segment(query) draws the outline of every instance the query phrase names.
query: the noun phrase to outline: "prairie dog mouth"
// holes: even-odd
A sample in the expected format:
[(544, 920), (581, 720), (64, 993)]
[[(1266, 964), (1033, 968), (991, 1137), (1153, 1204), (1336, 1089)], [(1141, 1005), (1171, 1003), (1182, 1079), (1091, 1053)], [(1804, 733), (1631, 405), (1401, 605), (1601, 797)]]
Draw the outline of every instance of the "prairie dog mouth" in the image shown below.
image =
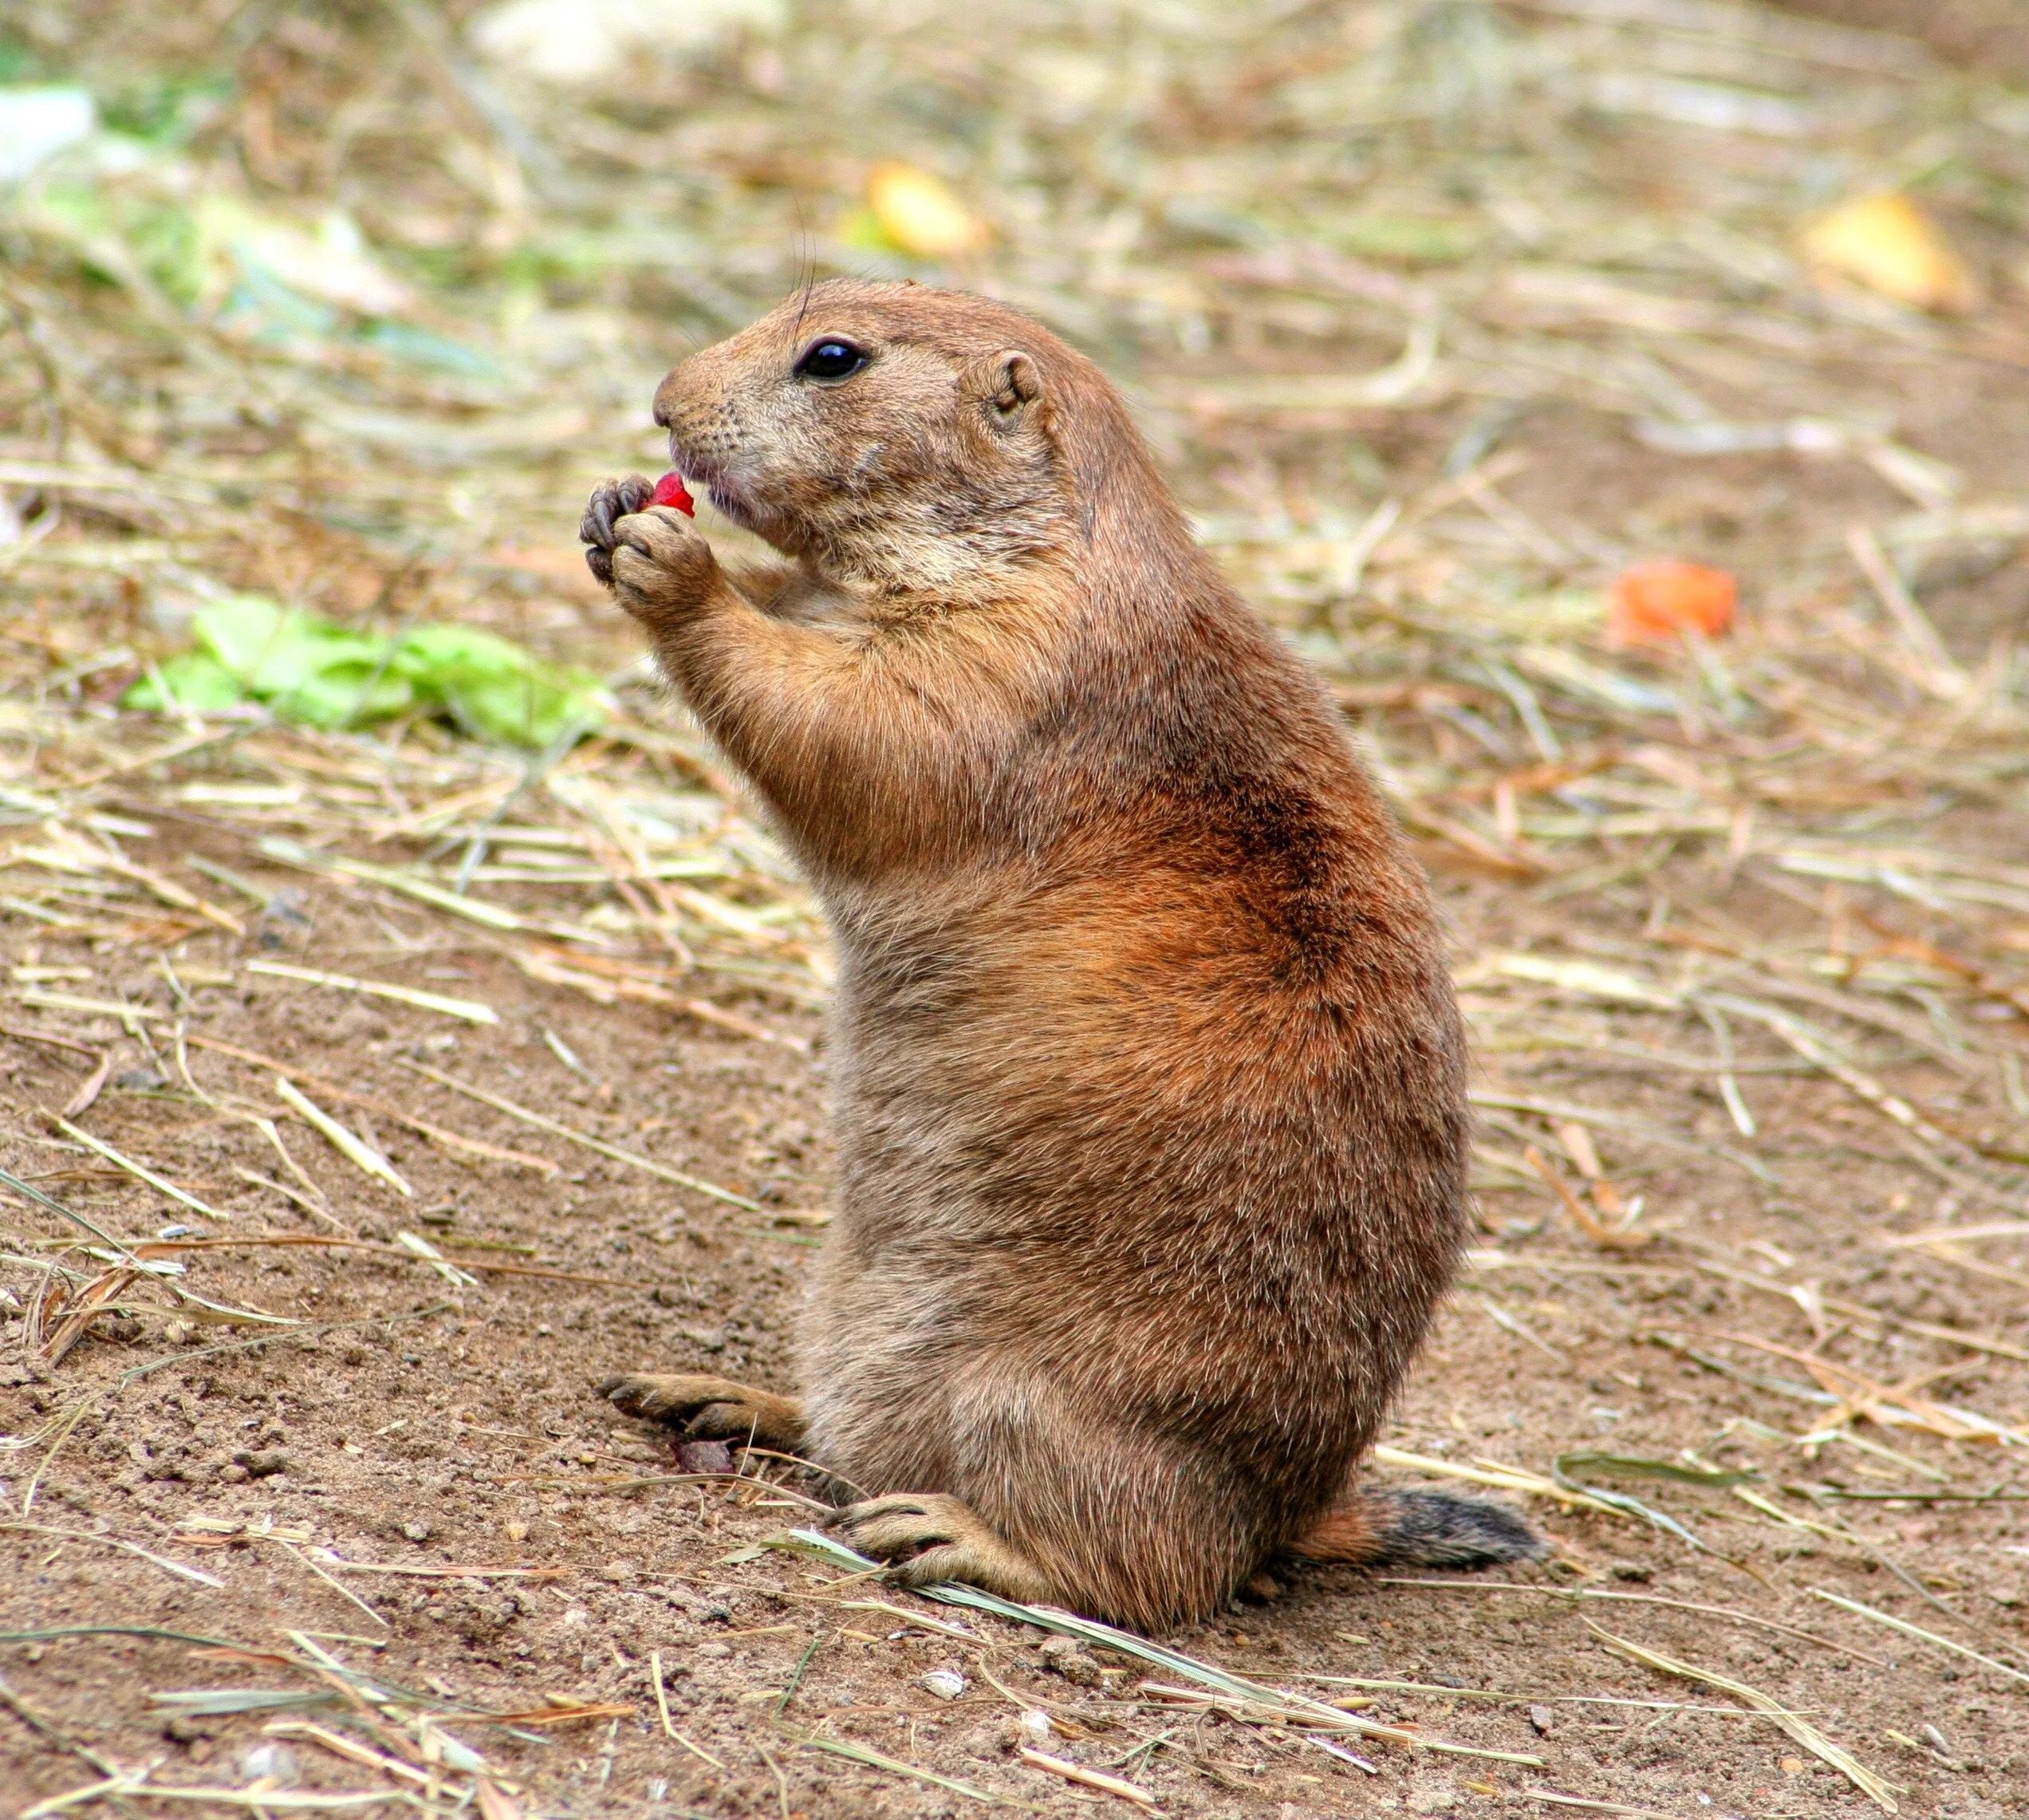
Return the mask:
[(686, 452), (672, 432), (668, 441), (670, 467), (692, 491), (705, 495), (720, 513), (749, 529), (747, 514), (735, 489), (715, 464)]
[(794, 554), (800, 544), (791, 527), (777, 514), (750, 498), (738, 482), (707, 463), (691, 462), (680, 458), (672, 463), (693, 490), (708, 501), (717, 512), (736, 526), (758, 537), (785, 554)]
[(699, 475), (698, 481), (715, 508), (722, 514), (744, 529), (758, 532), (759, 528), (752, 510), (731, 483), (723, 479), (711, 480)]

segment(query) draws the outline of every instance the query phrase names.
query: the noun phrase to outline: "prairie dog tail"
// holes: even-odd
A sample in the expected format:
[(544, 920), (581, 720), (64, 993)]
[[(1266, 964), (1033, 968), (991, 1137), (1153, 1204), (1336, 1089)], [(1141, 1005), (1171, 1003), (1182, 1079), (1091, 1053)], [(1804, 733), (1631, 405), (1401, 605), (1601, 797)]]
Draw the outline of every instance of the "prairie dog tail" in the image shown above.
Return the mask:
[(1311, 1531), (1289, 1546), (1286, 1552), (1302, 1560), (1374, 1566), (1473, 1568), (1544, 1557), (1550, 1549), (1518, 1513), (1502, 1503), (1423, 1490), (1365, 1489), (1326, 1513)]

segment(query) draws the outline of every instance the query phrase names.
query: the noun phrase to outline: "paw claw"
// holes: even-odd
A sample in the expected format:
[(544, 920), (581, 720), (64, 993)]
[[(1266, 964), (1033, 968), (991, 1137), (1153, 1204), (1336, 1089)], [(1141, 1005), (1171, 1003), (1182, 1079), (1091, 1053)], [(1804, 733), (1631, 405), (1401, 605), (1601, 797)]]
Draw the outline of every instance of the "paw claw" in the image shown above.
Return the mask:
[(922, 1587), (952, 1581), (963, 1581), (1016, 1600), (1033, 1601), (1053, 1597), (1057, 1589), (1044, 1574), (1003, 1538), (964, 1501), (950, 1495), (902, 1494), (871, 1499), (837, 1511), (825, 1525), (849, 1546), (884, 1564), (887, 1581), (906, 1587)]
[(596, 1394), (613, 1403), (622, 1412), (639, 1416), (649, 1416), (660, 1413), (652, 1408), (656, 1381), (650, 1376), (633, 1374), (615, 1374), (600, 1380), (594, 1387)]
[(590, 496), (579, 528), (580, 541), (585, 544), (588, 567), (597, 579), (609, 587), (613, 584), (612, 559), (616, 541), (616, 526), (619, 522), (640, 511), (652, 499), (653, 485), (643, 476), (636, 475), (603, 483)]
[(594, 1391), (628, 1415), (670, 1425), (689, 1440), (719, 1440), (793, 1450), (801, 1440), (802, 1417), (799, 1408), (790, 1400), (719, 1378), (703, 1376), (640, 1373), (612, 1375), (597, 1382)]
[(687, 1440), (747, 1440), (753, 1435), (757, 1423), (753, 1410), (738, 1402), (720, 1401), (707, 1404), (697, 1409), (683, 1426), (683, 1433)]
[(590, 496), (578, 530), (581, 542), (609, 551), (613, 543), (616, 521), (637, 511), (652, 497), (652, 485), (639, 475), (603, 483)]
[(894, 1566), (911, 1562), (931, 1549), (948, 1546), (963, 1533), (979, 1526), (979, 1519), (956, 1500), (944, 1497), (892, 1495), (853, 1504), (833, 1515), (825, 1526), (858, 1550)]
[(624, 609), (653, 630), (670, 630), (701, 607), (721, 581), (711, 546), (689, 519), (671, 508), (648, 505), (618, 519), (613, 526), (611, 546), (605, 552), (616, 598)]

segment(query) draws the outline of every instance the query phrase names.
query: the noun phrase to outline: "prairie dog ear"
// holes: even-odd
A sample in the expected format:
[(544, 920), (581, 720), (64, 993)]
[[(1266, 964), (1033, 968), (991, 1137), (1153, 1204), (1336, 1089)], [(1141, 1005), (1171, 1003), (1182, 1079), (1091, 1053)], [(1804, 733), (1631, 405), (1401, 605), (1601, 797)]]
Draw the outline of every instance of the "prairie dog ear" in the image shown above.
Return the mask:
[(1029, 355), (1018, 349), (1003, 350), (974, 363), (966, 374), (966, 392), (985, 403), (995, 427), (1009, 430), (1026, 421), (1042, 420), (1047, 403), (1042, 375), (1037, 364)]

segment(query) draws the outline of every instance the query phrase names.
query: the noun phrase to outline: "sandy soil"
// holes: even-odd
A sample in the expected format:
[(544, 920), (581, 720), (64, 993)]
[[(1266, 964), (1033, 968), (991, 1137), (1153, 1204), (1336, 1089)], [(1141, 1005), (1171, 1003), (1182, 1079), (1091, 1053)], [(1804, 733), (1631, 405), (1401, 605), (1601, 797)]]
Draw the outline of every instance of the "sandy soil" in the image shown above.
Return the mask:
[[(486, 1001), (502, 1022), (475, 1030), (400, 1005), (368, 1007), (282, 980), (194, 991), (188, 1030), (383, 1097), (472, 1137), (550, 1159), (558, 1172), (457, 1160), (368, 1113), (354, 1120), (413, 1183), (412, 1200), (294, 1140), (337, 1212), (317, 1220), (235, 1172), (276, 1173), (263, 1138), (167, 1087), (132, 1044), (90, 1126), (257, 1231), (379, 1240), (417, 1230), (456, 1256), (538, 1272), (451, 1286), (388, 1252), (296, 1247), (196, 1254), (204, 1294), (316, 1323), (265, 1345), (150, 1319), (100, 1322), (55, 1373), (12, 1371), (0, 1417), (17, 1434), (82, 1410), (52, 1461), (44, 1444), (14, 1456), (10, 1503), (40, 1475), (31, 1516), (6, 1526), (0, 1622), (15, 1633), (136, 1625), (180, 1635), (53, 1637), (14, 1651), (9, 1684), (79, 1747), (238, 1780), (272, 1714), (167, 1718), (151, 1697), (179, 1688), (305, 1686), (260, 1657), (291, 1630), (381, 1677), (501, 1713), (539, 1710), (551, 1696), (621, 1710), (554, 1727), (463, 1730), (543, 1813), (940, 1814), (975, 1802), (798, 1745), (810, 1726), (1053, 1813), (1093, 1800), (1011, 1759), (1021, 1711), (1051, 1715), (1055, 1755), (1126, 1773), (1180, 1814), (1476, 1813), (1535, 1788), (1680, 1814), (1846, 1815), (1862, 1810), (1852, 1787), (1728, 1695), (1685, 1687), (1616, 1655), (1607, 1632), (1751, 1683), (1881, 1765), (1916, 1814), (2015, 1814), (2029, 1760), (2021, 1684), (1843, 1615), (1805, 1591), (1822, 1587), (1921, 1624), (1941, 1593), (1955, 1633), (2022, 1639), (2029, 1532), (2019, 1503), (1846, 1504), (1819, 1513), (1859, 1541), (1759, 1524), (1714, 1493), (1659, 1496), (1706, 1542), (1704, 1552), (1636, 1524), (1537, 1507), (1562, 1552), (1556, 1568), (1454, 1587), (1377, 1582), (1343, 1570), (1293, 1576), (1284, 1595), (1172, 1640), (1204, 1658), (1292, 1687), (1317, 1674), (1423, 1684), (1375, 1692), (1373, 1712), (1451, 1739), (1541, 1758), (1542, 1767), (1394, 1752), (1370, 1779), (1271, 1732), (1151, 1714), (1131, 1663), (1044, 1655), (1035, 1633), (950, 1613), (753, 1546), (798, 1519), (795, 1492), (692, 1476), (730, 1463), (622, 1420), (589, 1393), (600, 1374), (637, 1365), (706, 1369), (777, 1384), (812, 1231), (774, 1214), (822, 1207), (826, 1180), (820, 1029), (774, 1006), (755, 1014), (813, 1053), (546, 994), (414, 909), (313, 885), (294, 920), (258, 926), (247, 946)], [(1875, 1249), (1881, 1206), (1910, 1206), (1910, 1172), (1835, 1085), (1771, 1073), (1749, 1083), (1782, 1191), (1719, 1160), (1600, 1137), (1617, 1179), (1648, 1196), (1672, 1240), (1637, 1260), (1585, 1250), (1555, 1230), (1506, 1247), (1542, 1263), (1469, 1282), (1413, 1378), (1391, 1443), (1425, 1456), (1535, 1462), (1583, 1448), (1668, 1460), (1684, 1446), (1783, 1482), (1908, 1486), (1906, 1470), (1841, 1448), (1809, 1467), (1765, 1440), (1797, 1406), (1655, 1344), (1653, 1335), (1737, 1332), (1806, 1345), (1811, 1330), (1798, 1304), (1727, 1275), (1787, 1257), (1832, 1300), (1989, 1333), (2019, 1331), (2018, 1290)], [(173, 1226), (179, 1209), (78, 1153), (20, 1136), (76, 1084), (72, 1059), (10, 1043), (6, 1167), (128, 1232)], [(1504, 1054), (1482, 1070), (1505, 1090), (1684, 1125), (1679, 1077)], [(747, 1196), (768, 1211), (749, 1214), (545, 1137), (403, 1069), (416, 1060)], [(1665, 880), (1688, 930), (1778, 944), (1812, 919), (1783, 899), (1688, 866)], [(1452, 878), (1445, 897), (1468, 949), (1511, 946), (1546, 913), (1507, 888)], [(167, 1007), (160, 973), (59, 939), (36, 943), (41, 963), (90, 968), (75, 989)], [(55, 1795), (81, 1781), (72, 1752), (7, 1721), (4, 1777), (22, 1794)], [(1908, 1333), (1869, 1349), (1884, 1376), (1914, 1374), (1950, 1354)], [(2012, 1394), (2018, 1368), (1987, 1360), (1953, 1381), (1968, 1405)], [(274, 888), (290, 882), (193, 817), (189, 839)], [(208, 1092), (267, 1078), (219, 1050), (188, 1050)], [(1556, 911), (1600, 937), (1626, 932), (1646, 904)], [(1502, 1193), (1485, 1203), (1495, 1232), (1541, 1226), (1542, 1204)], [(305, 1782), (354, 1787), (354, 1771), (297, 1743)], [(2007, 1464), (1952, 1460), (1954, 1486), (2011, 1483)], [(1700, 1089), (1690, 1129), (1723, 1144), (1725, 1114)], [(186, 972), (229, 959), (223, 936), (184, 944)], [(658, 1652), (679, 1746), (662, 1730), (648, 1664)], [(966, 1678), (954, 1700), (924, 1684), (942, 1668)], [(317, 1547), (374, 1570), (317, 1572)], [(542, 1034), (560, 1035), (592, 1080), (566, 1070)], [(162, 1560), (89, 1538), (101, 1527)]]
[[(282, 1811), (312, 1791), (389, 1790), (372, 1814), (412, 1810), (429, 1789), (289, 1728), (317, 1725), (360, 1748), (491, 1766), (485, 1816), (937, 1817), (998, 1804), (1055, 1815), (1141, 1806), (1034, 1765), (1022, 1749), (1129, 1781), (1164, 1813), (1278, 1820), (1402, 1813), (1832, 1820), (1877, 1813), (1999, 1820), (2029, 1812), (2029, 1483), (2015, 1449), (1863, 1421), (1816, 1450), (1793, 1442), (1835, 1412), (1811, 1361), (1909, 1385), (2019, 1428), (2029, 1416), (2023, 1245), (1939, 1255), (1883, 1241), (1940, 1223), (2014, 1219), (1912, 1153), (1897, 1121), (1775, 1042), (1743, 1034), (1738, 1087), (1759, 1130), (1751, 1160), (1712, 1069), (1683, 1066), (1683, 1031), (1635, 1010), (1495, 989), (1489, 955), (1758, 957), (1811, 985), (1836, 976), (1832, 928), (1956, 941), (1964, 921), (1739, 861), (1727, 833), (1666, 844), (1580, 888), (1471, 867), (1456, 841), (1427, 844), (1483, 1043), (1476, 1086), (1550, 1113), (1486, 1107), (1483, 1136), (1509, 1161), (1577, 1117), (1615, 1191), (1644, 1198), (1642, 1249), (1598, 1246), (1526, 1174), (1487, 1170), (1476, 1258), (1405, 1392), (1388, 1444), (1447, 1467), (1605, 1454), (1702, 1472), (1705, 1483), (1573, 1471), (1665, 1512), (1678, 1527), (1530, 1499), (1558, 1554), (1546, 1568), (1470, 1579), (1291, 1571), (1278, 1593), (1167, 1641), (1203, 1660), (1495, 1755), (1368, 1746), (1369, 1771), (1282, 1729), (1165, 1703), (1158, 1672), (762, 1546), (809, 1515), (796, 1467), (669, 1443), (592, 1394), (616, 1369), (698, 1369), (786, 1386), (792, 1322), (830, 1186), (821, 1019), (787, 999), (713, 979), (711, 996), (759, 1035), (534, 983), (465, 924), (264, 861), (255, 825), (187, 798), (187, 785), (254, 775), (223, 749), (132, 774), (96, 808), (155, 832), (132, 845), (195, 888), (194, 856), (282, 896), (246, 930), (159, 942), (7, 919), (5, 957), (73, 995), (145, 1007), (144, 1037), (60, 1006), (0, 1010), (0, 1168), (113, 1231), (293, 1240), (183, 1251), (187, 1286), (213, 1302), (308, 1322), (268, 1341), (132, 1296), (52, 1362), (27, 1318), (63, 1223), (18, 1194), (1, 1341), (0, 1790), (14, 1812), (151, 1761), (164, 1783), (225, 1790), (210, 1812)], [(1751, 454), (1686, 461), (1637, 445), (1622, 419), (1546, 404), (1502, 429), (1519, 510), (1769, 577), (1909, 503), (1860, 463)], [(2029, 455), (2029, 361), (1998, 331), (1992, 349), (1819, 363), (1783, 398), (1708, 374), (1713, 408), (1746, 420), (1844, 408), (1961, 471), (1972, 499), (2019, 495)], [(1196, 508), (1330, 496), (1355, 455), (1385, 468), (1392, 498), (1419, 498), (1484, 411), (1479, 398), (1423, 409), (1210, 424), (1174, 470)], [(1918, 1115), (1986, 1138), (2029, 1123), (1999, 1073), (1963, 1066), (1916, 995), (1883, 1000), (1873, 1066)], [(2029, 866), (2019, 770), (2002, 763), (1936, 813), (1854, 779), (1854, 839), (1893, 817), (1996, 866)], [(1924, 579), (1924, 601), (1969, 668), (2029, 624), (2029, 567), (2019, 556)], [(619, 663), (632, 648), (609, 608), (558, 589), (588, 470), (517, 535), (542, 553), (549, 646)], [(368, 1177), (297, 1120), (285, 1136), (314, 1194), (220, 1096), (274, 1102), (275, 1062), (387, 1156), (413, 1193)], [(304, 521), (234, 572), (242, 586), (335, 574), (364, 609), (395, 597), (407, 568), (338, 569), (339, 536)], [(396, 982), (493, 1007), (492, 1026), (244, 971), (255, 958)], [(104, 1089), (73, 1124), (226, 1215), (206, 1223), (49, 1124), (109, 1048)], [(1298, 328), (1206, 364), (1292, 371), (1291, 349), (1365, 372), (1395, 345), (1310, 341)], [(690, 1188), (455, 1092), (447, 1076), (735, 1197)], [(349, 1089), (522, 1159), (451, 1150), (332, 1090)], [(1799, 1720), (1896, 1787), (1876, 1802), (1793, 1733)], [(1633, 141), (1613, 180), (1666, 197), (1670, 156)], [(1923, 24), (1886, 0), (1821, 4), (1854, 23)], [(2016, 967), (2029, 926), (1997, 912), (1980, 929)], [(639, 400), (600, 419), (613, 450), (640, 441)], [(1980, 15), (1980, 47), (2014, 42), (2015, 6)], [(491, 895), (538, 916), (568, 899), (521, 886)], [(1948, 1634), (1984, 1662), (1878, 1621)], [(403, 1233), (459, 1262), (449, 1280)], [(2001, 265), (1979, 221), (1951, 226)], [(1557, 1164), (1582, 1182), (1583, 1133)], [(1148, 387), (1195, 378), (1149, 360)]]

